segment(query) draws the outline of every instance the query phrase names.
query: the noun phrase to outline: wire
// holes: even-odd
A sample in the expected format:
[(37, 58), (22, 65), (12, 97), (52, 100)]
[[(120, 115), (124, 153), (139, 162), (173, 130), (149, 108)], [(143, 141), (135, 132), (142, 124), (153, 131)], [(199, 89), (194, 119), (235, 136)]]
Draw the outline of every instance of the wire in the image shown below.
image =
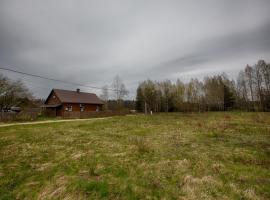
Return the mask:
[[(52, 78), (50, 78), (43, 76), (32, 74), (28, 73), (15, 70), (11, 69), (7, 69), (7, 68), (0, 67), (0, 70), (3, 70), (12, 72), (25, 75), (34, 77), (48, 80), (59, 82), (63, 83), (70, 84), (78, 86), (86, 87), (94, 89), (100, 89), (102, 90), (103, 88), (87, 85), (86, 85), (79, 83), (65, 81)], [(119, 91), (119, 90), (108, 88), (107, 89), (107, 90), (114, 91)]]

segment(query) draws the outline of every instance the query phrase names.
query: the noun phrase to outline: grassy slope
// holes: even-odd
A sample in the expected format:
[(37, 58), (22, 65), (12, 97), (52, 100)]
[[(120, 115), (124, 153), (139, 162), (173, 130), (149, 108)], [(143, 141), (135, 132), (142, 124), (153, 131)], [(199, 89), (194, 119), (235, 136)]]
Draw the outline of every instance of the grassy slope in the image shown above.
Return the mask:
[(29, 125), (12, 127), (0, 128), (0, 199), (89, 199), (157, 199), (270, 199), (270, 114), (242, 113), (207, 113), (205, 114), (166, 114), (150, 116), (142, 116), (116, 117), (104, 120), (91, 122), (72, 122), (52, 124)]

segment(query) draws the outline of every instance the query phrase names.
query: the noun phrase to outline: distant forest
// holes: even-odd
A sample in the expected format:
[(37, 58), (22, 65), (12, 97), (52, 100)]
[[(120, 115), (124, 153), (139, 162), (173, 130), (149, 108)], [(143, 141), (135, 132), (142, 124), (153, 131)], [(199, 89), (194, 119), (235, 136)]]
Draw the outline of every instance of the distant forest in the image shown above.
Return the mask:
[(204, 77), (203, 82), (193, 77), (188, 83), (184, 83), (179, 79), (174, 83), (169, 80), (158, 82), (160, 81), (147, 80), (140, 83), (137, 89), (136, 104), (136, 109), (143, 112), (147, 111), (160, 112), (165, 112), (180, 111), (189, 112), (193, 111), (197, 112), (206, 111), (225, 111), (232, 110), (255, 111), (270, 111), (270, 64), (265, 62), (264, 60), (259, 60), (256, 65), (251, 66), (247, 65), (244, 70), (240, 71), (236, 80), (230, 80), (225, 73), (218, 75)]

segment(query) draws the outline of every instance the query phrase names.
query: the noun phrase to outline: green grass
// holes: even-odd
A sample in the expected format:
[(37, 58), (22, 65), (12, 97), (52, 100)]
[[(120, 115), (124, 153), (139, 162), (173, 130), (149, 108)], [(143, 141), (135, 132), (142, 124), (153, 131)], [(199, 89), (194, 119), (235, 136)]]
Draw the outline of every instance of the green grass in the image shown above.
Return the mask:
[(141, 115), (117, 117), (102, 120), (90, 121), (79, 121), (58, 123), (14, 126), (0, 128), (0, 199), (270, 199), (270, 113), (236, 113), (220, 113), (186, 114), (177, 113), (148, 116)]

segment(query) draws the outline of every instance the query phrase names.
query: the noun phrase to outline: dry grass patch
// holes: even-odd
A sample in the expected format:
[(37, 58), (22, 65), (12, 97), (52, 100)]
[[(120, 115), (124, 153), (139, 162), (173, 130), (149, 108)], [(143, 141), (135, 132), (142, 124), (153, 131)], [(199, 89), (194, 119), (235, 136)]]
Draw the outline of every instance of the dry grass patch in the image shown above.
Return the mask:
[(58, 199), (72, 199), (74, 198), (79, 199), (77, 195), (73, 194), (70, 194), (67, 189), (67, 187), (70, 181), (71, 181), (71, 177), (59, 176), (57, 177), (56, 177), (54, 182), (47, 183), (41, 190), (38, 195), (37, 198), (39, 200)]
[(0, 199), (270, 199), (270, 161), (269, 157), (270, 153), (270, 114), (264, 113), (237, 113), (201, 113), (185, 114), (181, 113), (157, 114), (150, 116), (141, 115), (125, 117), (115, 117), (101, 121), (79, 121), (67, 123), (42, 124), (0, 128)]

